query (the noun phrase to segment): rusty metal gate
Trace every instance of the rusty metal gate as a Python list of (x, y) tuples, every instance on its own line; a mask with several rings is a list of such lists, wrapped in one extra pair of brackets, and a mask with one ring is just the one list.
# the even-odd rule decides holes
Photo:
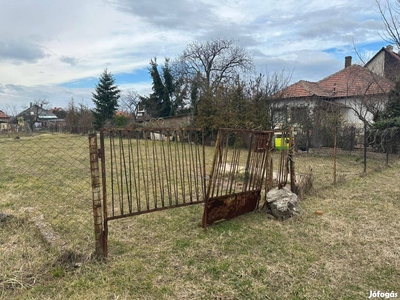
[(253, 211), (258, 205), (260, 199), (261, 191), (268, 166), (268, 159), (272, 144), (273, 132), (248, 130), (219, 129), (213, 163), (211, 168), (210, 177), (206, 193), (205, 206), (203, 217), (203, 226), (210, 225), (217, 221), (230, 219), (243, 214)]
[[(96, 241), (96, 255), (107, 257), (108, 221), (151, 212), (195, 204), (204, 203), (203, 227), (252, 211), (257, 207), (268, 164), (269, 149), (271, 149), (273, 132), (233, 129), (219, 129), (213, 160), (209, 162), (211, 171), (207, 177), (206, 172), (206, 163), (204, 139), (204, 131), (200, 129), (143, 128), (135, 130), (123, 129), (102, 129), (99, 136), (94, 134), (89, 135), (94, 220)], [(98, 137), (101, 143), (99, 148)]]
[[(138, 130), (120, 129), (104, 129), (100, 131), (100, 149), (96, 143), (98, 137), (95, 133), (89, 136), (90, 146), (93, 202), (96, 242), (96, 254), (107, 257), (108, 221), (121, 218), (177, 207), (185, 206), (204, 202), (205, 187), (204, 135), (202, 129), (183, 129), (147, 128)], [(100, 158), (101, 167), (97, 164)]]

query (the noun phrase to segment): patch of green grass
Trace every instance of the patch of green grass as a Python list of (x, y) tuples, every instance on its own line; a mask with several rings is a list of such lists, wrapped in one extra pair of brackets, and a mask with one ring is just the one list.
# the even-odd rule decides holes
[(59, 278), (64, 276), (65, 274), (65, 273), (64, 269), (60, 266), (57, 266), (51, 270), (51, 273), (54, 278)]
[[(301, 216), (284, 222), (280, 222), (267, 218), (265, 211), (256, 211), (229, 221), (221, 222), (205, 230), (200, 227), (203, 209), (202, 204), (163, 211), (109, 222), (109, 259), (100, 262), (91, 257), (94, 250), (94, 237), (87, 137), (66, 135), (45, 135), (41, 137), (22, 137), (20, 142), (5, 139), (0, 142), (0, 161), (5, 172), (0, 179), (0, 213), (11, 215), (0, 222), (0, 298), (5, 299), (318, 299), (366, 299), (370, 290), (397, 290), (399, 275), (400, 190), (398, 184), (399, 165), (360, 177), (363, 162), (357, 162), (354, 155), (343, 155), (338, 161), (338, 170), (345, 170), (343, 182), (335, 188), (332, 184), (332, 159), (321, 155), (295, 156), (298, 173), (312, 162), (317, 191), (299, 203), (304, 212)], [(62, 248), (55, 248), (45, 242), (30, 215), (21, 209), (34, 206), (66, 243)], [(376, 159), (370, 163), (371, 168), (380, 161)], [(323, 215), (316, 215), (315, 210), (323, 210)]]

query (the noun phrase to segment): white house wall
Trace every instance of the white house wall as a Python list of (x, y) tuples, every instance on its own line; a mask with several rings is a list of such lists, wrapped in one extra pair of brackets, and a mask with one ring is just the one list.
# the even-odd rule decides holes
[[(357, 108), (356, 107), (358, 99), (337, 99), (332, 102), (342, 107), (341, 110), (344, 122), (350, 125), (350, 124), (358, 128), (362, 128), (364, 125), (362, 121), (359, 118), (356, 113), (351, 107)], [(288, 108), (304, 107), (308, 107), (311, 112), (320, 100), (319, 99), (315, 100), (307, 99), (296, 99), (294, 100), (289, 100), (281, 101), (280, 104), (274, 107), (282, 107), (286, 106)], [(368, 112), (363, 112), (368, 122), (373, 122), (373, 115)]]
[(383, 51), (379, 52), (374, 59), (368, 62), (368, 63), (366, 66), (369, 70), (381, 76), (384, 76), (385, 54), (385, 52)]

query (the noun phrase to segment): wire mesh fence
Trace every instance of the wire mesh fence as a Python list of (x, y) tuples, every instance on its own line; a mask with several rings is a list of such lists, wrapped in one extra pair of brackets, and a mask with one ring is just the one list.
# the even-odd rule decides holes
[(33, 207), (42, 213), (44, 217), (62, 237), (66, 241), (92, 241), (92, 222), (90, 206), (91, 205), (90, 174), (88, 155), (88, 139), (86, 135), (77, 135), (62, 133), (39, 132), (27, 135), (0, 135), (0, 194), (0, 209), (17, 211), (22, 208)]
[(369, 140), (368, 131), (366, 138), (363, 128), (345, 128), (341, 129), (333, 128), (330, 136), (332, 147), (323, 147), (319, 145), (312, 147), (304, 146), (304, 137), (295, 135), (296, 153), (294, 158), (296, 165), (296, 174), (308, 174), (312, 172), (314, 181), (313, 186), (315, 190), (320, 190), (326, 187), (345, 182), (357, 177), (380, 170), (394, 162), (398, 161), (398, 154), (390, 153), (390, 151), (383, 153), (382, 150)]
[[(39, 210), (64, 240), (69, 242), (78, 249), (84, 246), (86, 250), (92, 248), (93, 240), (93, 225), (91, 183), (88, 136), (84, 135), (55, 132), (35, 132), (28, 135), (0, 135), (0, 212), (7, 210), (15, 211), (28, 207), (34, 207)], [(312, 170), (314, 181), (313, 186), (317, 191), (337, 183), (342, 183), (364, 174), (364, 166), (368, 174), (382, 169), (387, 165), (398, 161), (398, 155), (378, 152), (374, 147), (368, 146), (366, 153), (366, 166), (364, 163), (364, 149), (358, 142), (352, 147), (311, 147), (307, 149), (296, 147), (294, 158), (296, 174), (307, 174)], [(280, 151), (285, 145), (280, 145), (281, 149), (275, 143), (275, 152), (271, 154), (272, 162), (272, 175), (276, 181), (279, 171)], [(215, 150), (215, 146), (206, 146), (205, 153), (205, 176), (209, 175)], [(158, 141), (148, 140), (150, 148), (159, 146)], [(168, 187), (164, 192), (168, 195)]]

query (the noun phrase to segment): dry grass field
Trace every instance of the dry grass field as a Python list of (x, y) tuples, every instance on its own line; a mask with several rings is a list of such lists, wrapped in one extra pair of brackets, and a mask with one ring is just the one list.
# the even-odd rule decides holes
[[(105, 262), (93, 259), (94, 239), (89, 164), (88, 141), (86, 136), (56, 135), (23, 136), (19, 141), (9, 138), (0, 139), (0, 271), (0, 299), (269, 299), (367, 299), (371, 291), (396, 292), (400, 295), (400, 166), (394, 159), (387, 169), (381, 160), (371, 162), (366, 176), (362, 176), (362, 163), (358, 156), (343, 156), (338, 162), (340, 184), (335, 187), (331, 186), (332, 162), (330, 157), (313, 154), (296, 156), (296, 168), (301, 173), (308, 165), (312, 166), (317, 190), (300, 203), (303, 213), (300, 217), (284, 222), (271, 219), (261, 210), (213, 226), (204, 231), (200, 226), (203, 206), (198, 205), (158, 212), (109, 222), (109, 257)], [(42, 234), (43, 230), (36, 221), (43, 217), (44, 224), (53, 230), (59, 243), (51, 245)], [(315, 214), (315, 210), (322, 210), (322, 215)]]

